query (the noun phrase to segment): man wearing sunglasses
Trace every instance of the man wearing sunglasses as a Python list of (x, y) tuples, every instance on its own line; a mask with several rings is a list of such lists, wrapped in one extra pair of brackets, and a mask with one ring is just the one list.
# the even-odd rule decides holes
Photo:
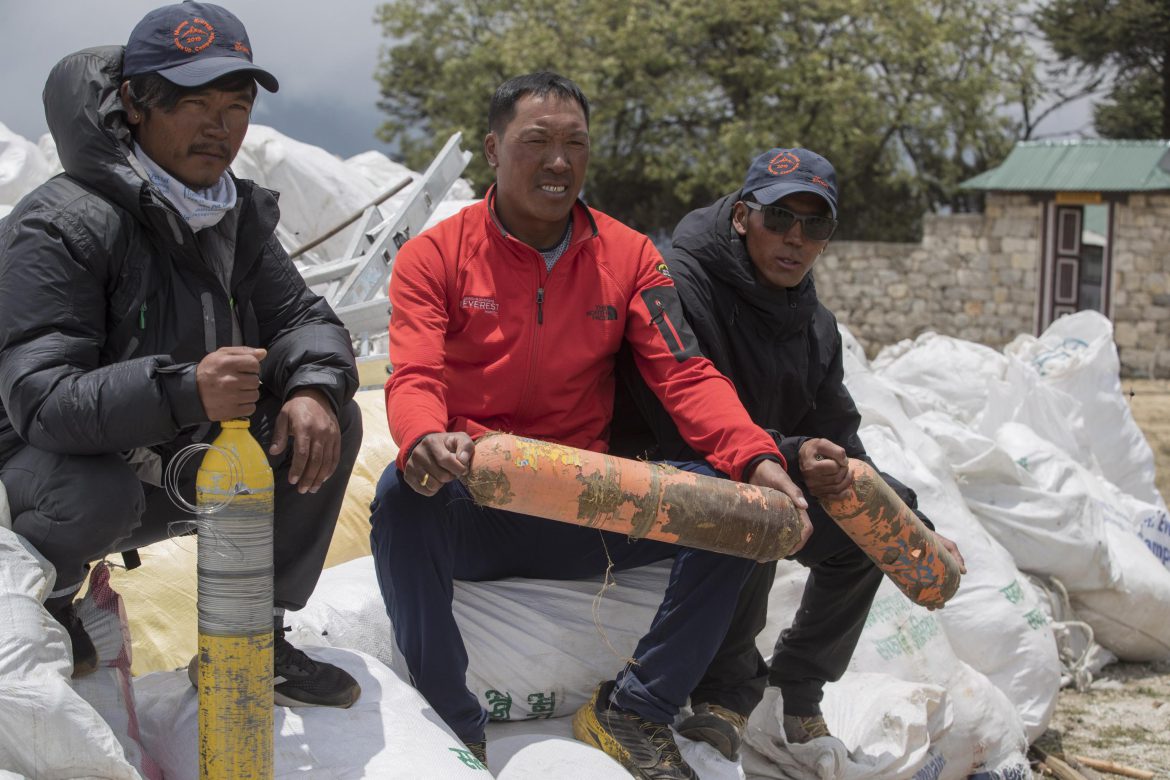
[[(814, 534), (795, 558), (811, 570), (794, 624), (779, 637), (769, 667), (756, 649), (755, 636), (764, 628), (775, 563), (758, 566), (746, 584), (724, 642), (690, 699), (695, 713), (677, 726), (683, 736), (708, 742), (730, 759), (738, 752), (748, 716), (761, 699), (766, 685), (779, 686), (784, 703), (784, 730), (790, 744), (830, 735), (819, 706), (825, 682), (839, 679), (849, 663), (883, 575), (812, 498), (838, 494), (850, 486), (847, 458), (868, 458), (858, 435), (860, 417), (843, 380), (842, 343), (833, 314), (818, 301), (811, 271), (837, 227), (837, 187), (835, 171), (827, 159), (810, 150), (774, 148), (754, 159), (741, 189), (687, 215), (674, 231), (672, 248), (665, 257), (701, 350), (733, 384), (754, 422), (771, 431), (787, 461), (790, 475), (807, 496)], [(688, 450), (661, 406), (623, 359), (621, 374), (628, 396), (619, 392), (613, 425), (613, 453), (658, 458), (686, 458)], [(918, 506), (914, 492), (883, 475), (911, 508)], [(958, 552), (949, 540), (941, 540), (953, 552)]]

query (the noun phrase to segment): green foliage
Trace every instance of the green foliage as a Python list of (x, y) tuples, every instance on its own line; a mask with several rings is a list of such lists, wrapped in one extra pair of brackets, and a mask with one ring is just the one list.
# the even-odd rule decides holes
[(1057, 55), (1064, 61), (1077, 64), (1086, 75), (1107, 75), (1113, 84), (1107, 103), (1095, 107), (1094, 116), (1096, 131), (1107, 138), (1170, 138), (1170, 5), (1164, 0), (1052, 0), (1036, 12), (1036, 23)]
[[(555, 4), (539, 0), (393, 0), (380, 7), (379, 18), (388, 43), (378, 72), (387, 120), (380, 137), (401, 145), (410, 166), (423, 166), (451, 132), (461, 130), (469, 147), (476, 148), (486, 133), (486, 108), (493, 88), (508, 77), (547, 67), (574, 79), (592, 100), (592, 156), (586, 190), (590, 203), (642, 230), (670, 229), (685, 212), (739, 187), (751, 157), (773, 146), (807, 146), (829, 157), (839, 172), (844, 236), (906, 241), (917, 237), (922, 212), (946, 205), (962, 207), (955, 194), (956, 183), (1001, 161), (1017, 136), (1017, 125), (1004, 108), (1036, 90), (1031, 53), (1013, 21), (1014, 0), (780, 0), (588, 0)], [(493, 177), (479, 154), (467, 172), (482, 192)]]

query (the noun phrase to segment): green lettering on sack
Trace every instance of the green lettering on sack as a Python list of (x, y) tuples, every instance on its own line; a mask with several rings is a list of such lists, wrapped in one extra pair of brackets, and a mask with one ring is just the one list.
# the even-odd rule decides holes
[(1024, 599), (1024, 593), (1019, 581), (1014, 580), (1011, 584), (1000, 589), (1000, 591), (1009, 602), (1013, 604), (1018, 604)]
[(555, 696), (555, 692), (545, 694), (541, 692), (537, 692), (527, 696), (527, 700), (531, 713), (528, 717), (529, 719), (540, 718), (549, 718), (554, 714), (556, 702)]
[(1024, 615), (1025, 619), (1030, 627), (1034, 629), (1038, 629), (1047, 625), (1049, 621), (1048, 617), (1041, 609), (1037, 608), (1029, 612)]
[(473, 769), (486, 770), (487, 768), (483, 763), (479, 761), (471, 751), (467, 749), (453, 748), (447, 748), (454, 753), (461, 763)]
[(509, 694), (492, 689), (485, 692), (485, 697), (489, 706), (488, 711), (489, 719), (494, 720), (510, 720), (510, 713), (513, 701)]

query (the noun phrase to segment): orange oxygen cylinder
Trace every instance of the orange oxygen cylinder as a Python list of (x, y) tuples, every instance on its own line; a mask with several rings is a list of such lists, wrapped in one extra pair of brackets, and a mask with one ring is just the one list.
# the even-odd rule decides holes
[(622, 458), (502, 433), (491, 433), (478, 439), (470, 472), (463, 480), (475, 501), (480, 505), (603, 530), (763, 561), (784, 558), (800, 540), (800, 517), (790, 498), (779, 491), (683, 471), (670, 466)]
[(960, 583), (960, 568), (954, 557), (940, 545), (919, 518), (868, 463), (858, 459), (850, 459), (849, 466), (853, 481), (844, 498), (819, 500), (823, 508), (908, 598), (920, 605), (932, 608), (942, 607), (956, 592)]

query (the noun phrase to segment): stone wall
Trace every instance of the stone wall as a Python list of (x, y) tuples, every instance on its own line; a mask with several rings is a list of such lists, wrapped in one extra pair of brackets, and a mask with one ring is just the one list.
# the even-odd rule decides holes
[(1114, 223), (1112, 320), (1125, 374), (1164, 377), (1170, 376), (1170, 194), (1130, 195), (1125, 203), (1117, 208)]
[(1041, 206), (1029, 196), (990, 194), (984, 214), (926, 215), (923, 238), (920, 244), (865, 242), (831, 242), (817, 265), (816, 280), (820, 296), (872, 355), (884, 346), (929, 330), (999, 348), (1019, 334), (1034, 332), (1040, 247)]

